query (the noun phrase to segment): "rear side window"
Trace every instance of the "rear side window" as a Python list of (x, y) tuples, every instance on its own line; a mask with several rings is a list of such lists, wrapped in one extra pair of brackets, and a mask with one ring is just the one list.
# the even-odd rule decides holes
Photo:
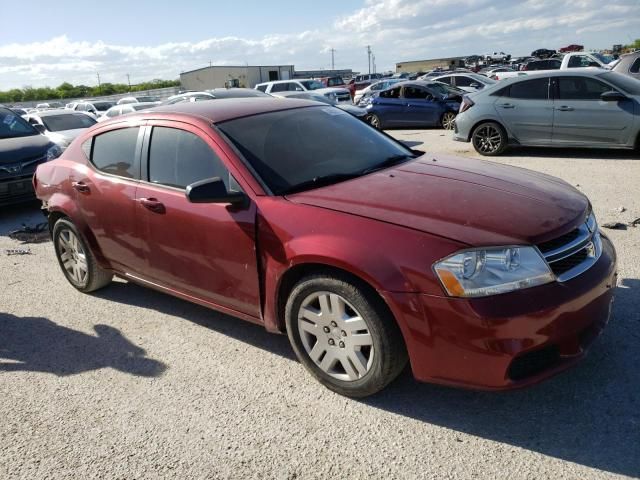
[(448, 76), (449, 77), (443, 77), (438, 79), (437, 81), (438, 81), (449, 84), (451, 85), (452, 81), (452, 77)]
[(382, 98), (399, 98), (400, 96), (401, 87), (396, 87), (391, 89), (383, 91), (378, 95)]
[(549, 78), (540, 78), (538, 79), (524, 81), (512, 84), (507, 92), (503, 93), (503, 96), (507, 96), (512, 98), (538, 100), (548, 100), (548, 90)]
[(91, 161), (96, 168), (103, 172), (127, 178), (131, 178), (135, 179), (139, 178), (139, 165), (137, 152), (139, 127), (114, 130), (95, 136), (93, 142)]
[(410, 99), (426, 99), (433, 96), (426, 90), (418, 87), (404, 87), (404, 97)]
[(149, 181), (155, 183), (178, 188), (183, 188), (197, 181), (217, 177), (221, 178), (229, 188), (229, 176), (226, 168), (221, 160), (205, 141), (193, 133), (177, 129), (165, 127), (154, 127), (151, 138), (149, 154)]
[(259, 85), (261, 86), (257, 86), (256, 89), (262, 92), (266, 92), (267, 86), (268, 85)]
[(273, 84), (271, 88), (271, 92), (278, 92), (287, 91), (288, 89), (288, 83), (276, 83), (278, 84)]
[(469, 87), (473, 83), (478, 84), (476, 85), (481, 85), (481, 83), (469, 77), (463, 76), (458, 76), (460, 77), (455, 77), (455, 82), (456, 86), (463, 87)]
[(593, 79), (585, 77), (559, 77), (558, 82), (559, 98), (565, 100), (599, 100), (602, 93), (613, 90), (609, 85)]

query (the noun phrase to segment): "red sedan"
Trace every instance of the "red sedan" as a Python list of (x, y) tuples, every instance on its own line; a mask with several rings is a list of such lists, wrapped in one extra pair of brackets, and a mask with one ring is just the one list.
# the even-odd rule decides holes
[(39, 166), (34, 177), (35, 190), (47, 209), (57, 259), (66, 278), (77, 289), (86, 293), (108, 285), (114, 275), (261, 325), (271, 332), (286, 332), (301, 363), (324, 385), (346, 396), (367, 396), (383, 388), (399, 374), (408, 360), (418, 380), (485, 389), (504, 389), (534, 383), (578, 361), (608, 320), (616, 278), (616, 256), (610, 240), (600, 232), (587, 197), (565, 182), (542, 174), (482, 161), (429, 155), (408, 148), (339, 109), (304, 100), (258, 99), (220, 100), (161, 107), (96, 125), (73, 142), (60, 158)]

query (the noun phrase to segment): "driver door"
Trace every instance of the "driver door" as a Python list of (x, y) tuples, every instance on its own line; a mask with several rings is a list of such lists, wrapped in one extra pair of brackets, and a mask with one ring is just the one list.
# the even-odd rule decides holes
[(431, 93), (427, 89), (417, 86), (406, 86), (403, 88), (404, 110), (404, 123), (408, 126), (433, 126), (438, 123), (441, 106)]
[(228, 204), (189, 202), (185, 194), (185, 186), (200, 180), (216, 177), (222, 178), (227, 189), (241, 190), (225, 166), (226, 156), (210, 136), (196, 127), (179, 122), (156, 121), (149, 124), (143, 149), (142, 178), (137, 193), (137, 207), (145, 240), (145, 255), (147, 259), (147, 276), (153, 282), (182, 294), (255, 317), (260, 318), (259, 286), (255, 239), (256, 206), (252, 201), (245, 207), (233, 207)]

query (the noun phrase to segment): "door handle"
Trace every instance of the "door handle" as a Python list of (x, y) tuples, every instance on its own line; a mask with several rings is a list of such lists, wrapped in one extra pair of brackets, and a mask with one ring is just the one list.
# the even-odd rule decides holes
[(505, 109), (511, 109), (515, 108), (515, 105), (508, 103), (504, 103), (506, 104), (500, 104), (499, 106)]
[(88, 185), (87, 185), (83, 182), (74, 182), (76, 181), (72, 182), (72, 187), (77, 191), (81, 193), (90, 193), (90, 189)]
[(574, 111), (574, 108), (569, 106), (559, 106), (561, 107), (557, 107), (556, 110), (565, 112), (570, 111)]
[(164, 204), (154, 198), (139, 198), (138, 201), (146, 208), (151, 211), (155, 213), (164, 214), (166, 211)]

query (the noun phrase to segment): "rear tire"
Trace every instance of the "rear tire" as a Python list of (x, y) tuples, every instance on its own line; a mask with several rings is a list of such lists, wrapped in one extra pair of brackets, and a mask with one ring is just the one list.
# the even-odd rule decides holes
[(441, 126), (446, 130), (453, 130), (454, 128), (455, 123), (456, 113), (452, 112), (445, 112), (442, 116), (440, 122)]
[(298, 358), (305, 368), (322, 384), (341, 395), (358, 398), (371, 395), (381, 390), (398, 376), (407, 363), (407, 353), (400, 329), (381, 298), (367, 287), (342, 276), (329, 274), (315, 274), (302, 279), (293, 288), (286, 303), (285, 316), (288, 337)]
[(67, 280), (79, 291), (87, 293), (103, 288), (110, 283), (113, 277), (112, 273), (101, 268), (97, 263), (87, 243), (75, 226), (69, 219), (61, 218), (53, 226), (53, 239), (55, 252), (60, 266)]
[(475, 128), (471, 136), (472, 143), (476, 151), (482, 155), (487, 156), (497, 156), (504, 152), (508, 145), (507, 135), (503, 127), (495, 122), (483, 122)]

